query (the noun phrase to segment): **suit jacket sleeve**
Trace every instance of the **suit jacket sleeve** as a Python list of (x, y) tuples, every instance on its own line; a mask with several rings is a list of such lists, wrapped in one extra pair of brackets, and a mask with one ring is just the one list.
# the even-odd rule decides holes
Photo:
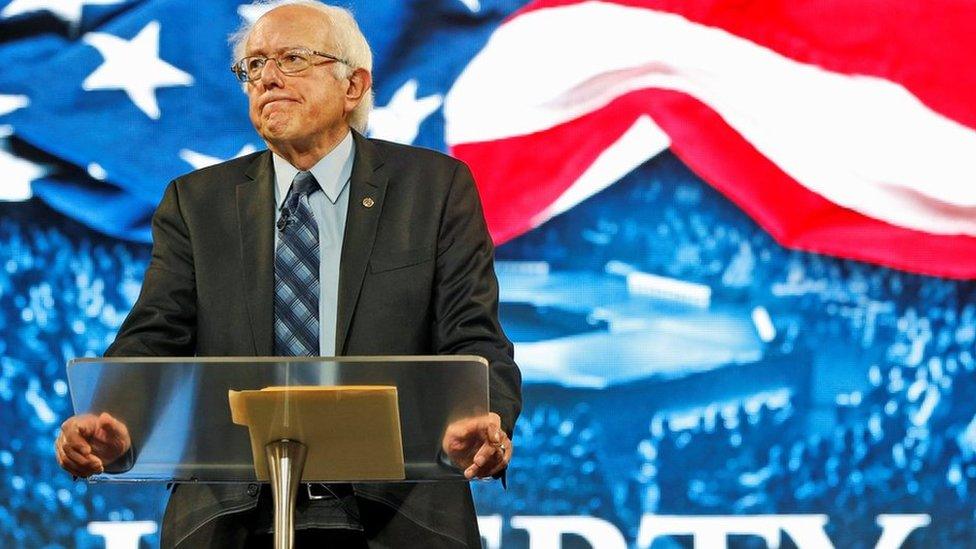
[(139, 297), (123, 324), (115, 340), (104, 355), (111, 357), (132, 356), (190, 356), (194, 354), (196, 334), (196, 295), (193, 256), (189, 233), (182, 211), (177, 180), (169, 184), (152, 220), (153, 248), (151, 258)]
[[(123, 323), (114, 341), (105, 352), (105, 357), (190, 356), (194, 355), (196, 304), (193, 264), (189, 236), (181, 211), (177, 186), (174, 181), (168, 187), (152, 221), (153, 250), (139, 297)], [(146, 379), (116, 376), (100, 382), (112, 385), (100, 387), (99, 394), (108, 395), (131, 394), (134, 398), (113, 402), (121, 417), (127, 418), (126, 423), (132, 438), (130, 451), (114, 463), (107, 466), (106, 471), (113, 473), (125, 472), (131, 468), (151, 427), (149, 420), (155, 414), (148, 410), (146, 396), (161, 389)], [(97, 401), (92, 408), (102, 409)]]
[(514, 361), (513, 345), (504, 334), (498, 319), (498, 286), (493, 264), (493, 245), (487, 229), (478, 193), (470, 171), (463, 163), (457, 163), (440, 224), (437, 254), (436, 279), (434, 283), (434, 344), (438, 354), (471, 354), (485, 357), (489, 363), (490, 410), (500, 415), (502, 428), (511, 438), (515, 422), (521, 410), (521, 375)]

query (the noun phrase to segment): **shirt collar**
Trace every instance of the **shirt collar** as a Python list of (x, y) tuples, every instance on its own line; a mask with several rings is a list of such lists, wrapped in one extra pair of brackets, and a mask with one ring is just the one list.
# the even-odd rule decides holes
[[(351, 177), (355, 148), (351, 130), (338, 145), (309, 170), (314, 176), (320, 187), (331, 203), (335, 204)], [(273, 154), (273, 161), (276, 184), (275, 200), (279, 209), (287, 195), (292, 182), (299, 170), (277, 154)]]

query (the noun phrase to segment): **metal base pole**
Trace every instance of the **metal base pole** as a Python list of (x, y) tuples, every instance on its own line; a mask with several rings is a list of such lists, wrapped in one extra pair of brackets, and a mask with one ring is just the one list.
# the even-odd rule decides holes
[(294, 541), (294, 514), (296, 498), (301, 479), (307, 453), (306, 445), (296, 441), (284, 439), (268, 443), (265, 448), (274, 504), (274, 549), (292, 549)]

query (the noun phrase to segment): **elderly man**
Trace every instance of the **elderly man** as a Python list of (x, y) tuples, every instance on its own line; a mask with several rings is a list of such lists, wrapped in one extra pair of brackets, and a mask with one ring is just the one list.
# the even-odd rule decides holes
[[(492, 249), (473, 179), (463, 163), (434, 152), (362, 137), (371, 102), (371, 54), (358, 26), (347, 11), (315, 2), (291, 2), (273, 9), (236, 35), (234, 71), (248, 94), (250, 119), (270, 149), (191, 173), (171, 182), (153, 219), (154, 249), (141, 294), (107, 356), (170, 356), (472, 354), (486, 357), (490, 364), (491, 413), (456, 427), (445, 440), (444, 451), (471, 477), (502, 476), (512, 454), (511, 433), (520, 408), (520, 376), (497, 318), (497, 283), (493, 272)], [(296, 543), (380, 547), (480, 547), (471, 491), (462, 482), (370, 485), (319, 485), (299, 497)], [(177, 485), (168, 504), (162, 532), (163, 546), (232, 547), (270, 544), (271, 498), (267, 487), (228, 485)], [(60, 465), (75, 475), (89, 477), (131, 450), (125, 427), (105, 414), (69, 418), (55, 444)]]

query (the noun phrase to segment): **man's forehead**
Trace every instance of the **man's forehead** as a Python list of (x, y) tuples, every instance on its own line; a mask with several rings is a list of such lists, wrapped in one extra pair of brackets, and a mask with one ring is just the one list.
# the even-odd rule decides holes
[(257, 21), (249, 34), (245, 47), (247, 53), (274, 53), (297, 47), (306, 47), (314, 49), (326, 48), (330, 43), (329, 21), (321, 12), (306, 6), (284, 6), (271, 11), (263, 16)]

